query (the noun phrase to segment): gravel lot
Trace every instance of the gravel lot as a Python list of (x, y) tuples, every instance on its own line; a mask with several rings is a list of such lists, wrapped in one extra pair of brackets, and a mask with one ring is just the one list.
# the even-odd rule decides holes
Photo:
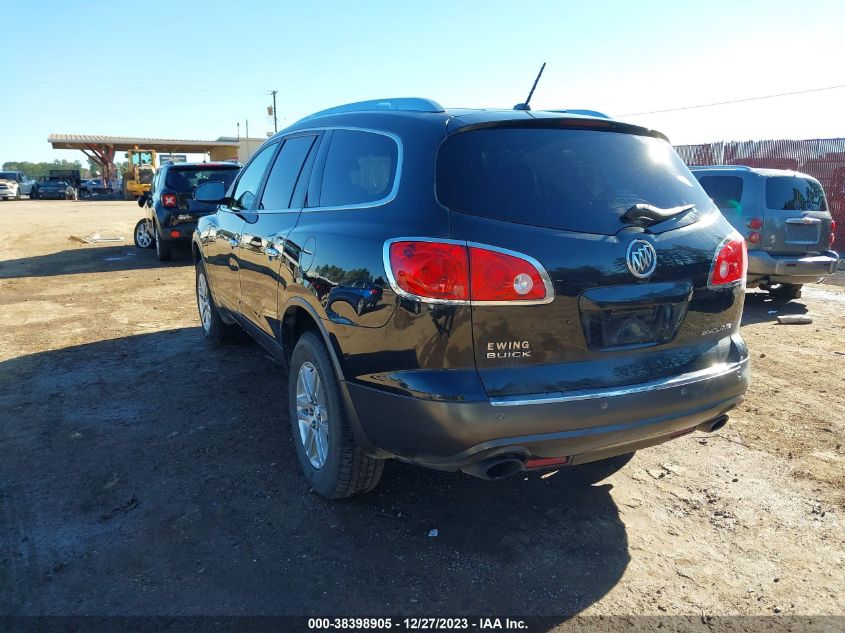
[[(422, 614), (609, 614), (770, 615), (845, 614), (845, 288), (835, 284), (808, 287), (800, 301), (772, 306), (759, 292), (748, 296), (743, 331), (752, 351), (753, 385), (725, 429), (710, 436), (698, 433), (639, 453), (625, 465), (581, 467), (545, 477), (519, 477), (496, 483), (389, 463), (381, 486), (370, 495), (332, 504), (309, 493), (298, 471), (286, 414), (283, 372), (253, 343), (218, 349), (204, 343), (198, 328), (189, 256), (164, 266), (131, 245), (131, 230), (141, 213), (135, 203), (23, 201), (0, 205), (0, 615), (57, 614)], [(86, 245), (68, 239), (96, 232), (125, 236), (125, 244)], [(770, 312), (811, 315), (812, 325), (777, 326)]]

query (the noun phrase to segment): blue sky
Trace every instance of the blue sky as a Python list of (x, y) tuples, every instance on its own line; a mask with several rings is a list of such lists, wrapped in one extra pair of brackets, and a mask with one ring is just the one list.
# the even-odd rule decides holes
[[(169, 1), (149, 0), (139, 3), (0, 0), (6, 30), (0, 37), (0, 56), (4, 68), (0, 99), (0, 161), (83, 158), (80, 152), (52, 150), (46, 140), (49, 133), (80, 133), (211, 139), (236, 133), (236, 123), (249, 119), (250, 136), (264, 136), (273, 126), (266, 113), (269, 90), (277, 89), (280, 127), (318, 109), (362, 99), (402, 96), (428, 96), (448, 107), (509, 107), (523, 100), (542, 61), (549, 63), (531, 105), (536, 108), (591, 108), (618, 115), (845, 84), (844, 3), (819, 0), (750, 2), (542, 2), (369, 2)], [(711, 108), (623, 118), (665, 131), (675, 143), (749, 139), (845, 136), (845, 88), (811, 94)]]

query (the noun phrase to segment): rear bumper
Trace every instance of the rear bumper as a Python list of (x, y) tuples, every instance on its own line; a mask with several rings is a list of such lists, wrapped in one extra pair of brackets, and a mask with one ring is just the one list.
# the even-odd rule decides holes
[(569, 463), (575, 464), (613, 456), (665, 441), (725, 413), (742, 401), (749, 382), (749, 364), (747, 356), (739, 362), (719, 366), (666, 380), (620, 388), (551, 394), (518, 398), (512, 397), (472, 402), (428, 400), (388, 392), (354, 383), (345, 383), (366, 446), (401, 459), (436, 469), (453, 471), (494, 456), (515, 455), (522, 459), (569, 457)]
[(833, 251), (826, 251), (820, 255), (810, 256), (802, 256), (772, 255), (763, 251), (752, 250), (748, 252), (749, 261), (748, 270), (748, 278), (751, 283), (762, 280), (784, 283), (811, 283), (819, 281), (836, 270), (839, 262), (839, 255)]
[[(198, 223), (194, 222), (190, 223), (182, 223), (169, 226), (164, 226), (161, 228), (162, 238), (164, 242), (189, 242), (192, 238), (195, 229)], [(171, 235), (173, 231), (179, 232), (178, 236)]]

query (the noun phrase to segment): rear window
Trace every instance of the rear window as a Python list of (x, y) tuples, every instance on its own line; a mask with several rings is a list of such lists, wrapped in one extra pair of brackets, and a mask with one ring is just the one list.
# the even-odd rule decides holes
[(743, 182), (742, 178), (734, 176), (702, 176), (699, 181), (704, 190), (713, 201), (718, 208), (723, 209), (731, 209), (740, 210), (743, 190)]
[(169, 169), (166, 175), (164, 187), (169, 190), (180, 193), (192, 193), (196, 187), (207, 182), (223, 182), (227, 190), (237, 175), (239, 168), (234, 167), (230, 168), (198, 169)]
[(766, 200), (768, 209), (778, 210), (827, 211), (827, 205), (823, 189), (820, 183), (813, 179), (794, 176), (770, 177), (766, 179)]
[(348, 130), (334, 130), (326, 158), (319, 204), (323, 207), (328, 206), (342, 206), (373, 203), (388, 197), (392, 190), (397, 168), (398, 152), (397, 144), (391, 137), (381, 134), (369, 132)]
[(620, 216), (634, 204), (645, 203), (665, 209), (694, 203), (700, 211), (713, 211), (713, 204), (671, 146), (661, 139), (614, 132), (572, 129), (493, 128), (458, 133), (443, 143), (438, 153), (436, 184), (438, 200), (450, 209), (491, 218), (545, 227), (614, 235), (622, 226)]

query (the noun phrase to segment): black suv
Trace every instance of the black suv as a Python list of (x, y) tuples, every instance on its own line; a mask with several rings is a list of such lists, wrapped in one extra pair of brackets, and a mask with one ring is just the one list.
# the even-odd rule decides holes
[(375, 487), (386, 458), (497, 480), (527, 469), (558, 468), (632, 452), (694, 431), (719, 429), (746, 391), (749, 373), (747, 348), (739, 333), (746, 269), (746, 243), (726, 221), (661, 133), (605, 118), (559, 111), (446, 110), (426, 99), (397, 99), (340, 106), (305, 118), (265, 142), (229, 189), (213, 182), (196, 189), (195, 198), (221, 207), (199, 221), (193, 244), (198, 305), (205, 336), (222, 342), (243, 328), (288, 367), (289, 413), (301, 468), (316, 492), (335, 499)]
[(136, 224), (134, 231), (135, 245), (142, 248), (156, 248), (158, 259), (164, 261), (171, 259), (173, 246), (180, 243), (189, 244), (199, 218), (215, 211), (215, 205), (198, 202), (193, 199), (193, 192), (198, 186), (207, 182), (218, 182), (228, 187), (234, 180), (241, 167), (238, 163), (225, 162), (217, 163), (168, 163), (159, 167), (153, 178), (150, 191), (138, 198), (138, 205), (147, 210), (147, 215)]

